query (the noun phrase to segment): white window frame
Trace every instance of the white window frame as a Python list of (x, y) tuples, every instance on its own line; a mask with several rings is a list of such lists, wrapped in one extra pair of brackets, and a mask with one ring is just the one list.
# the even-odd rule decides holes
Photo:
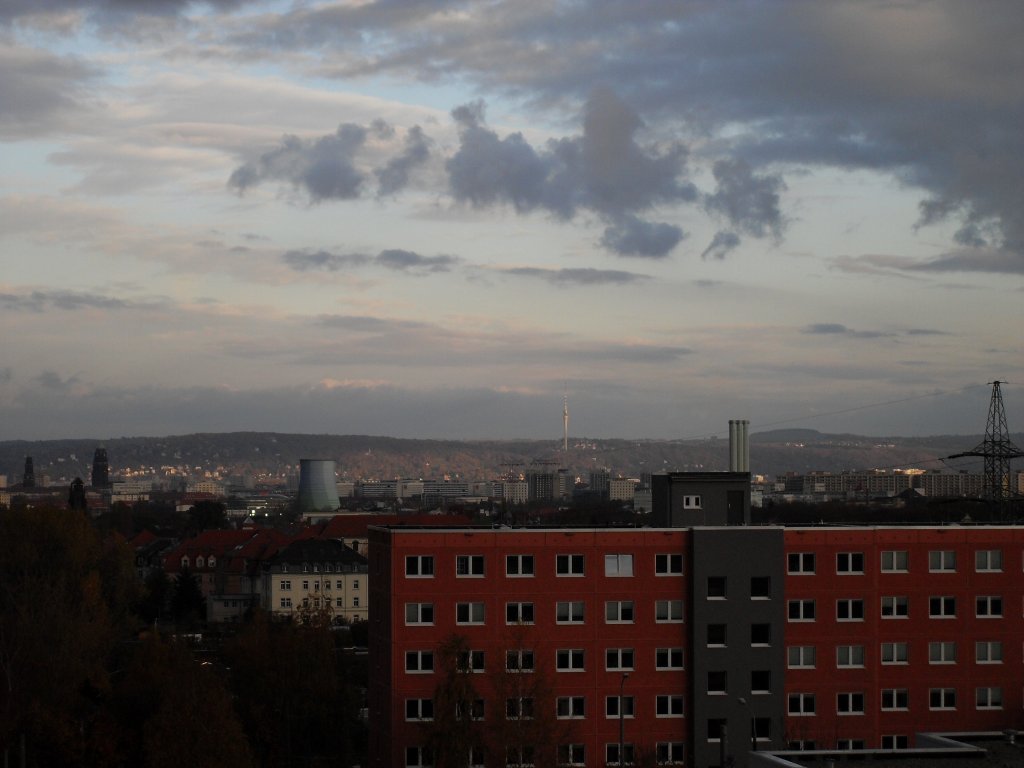
[(816, 716), (816, 698), (814, 693), (802, 693), (798, 692), (788, 694), (787, 701), (787, 714), (790, 716)]
[(536, 716), (534, 698), (530, 696), (522, 696), (520, 697), (507, 697), (505, 710), (506, 712), (505, 720), (532, 720)]
[(434, 603), (405, 603), (405, 626), (432, 626), (434, 623)]
[(672, 670), (680, 670), (684, 669), (684, 655), (682, 647), (665, 647), (656, 649), (655, 657), (656, 661), (655, 669), (659, 671)]
[(895, 735), (882, 735), (881, 740), (881, 748), (885, 750), (900, 750), (909, 748), (909, 739), (907, 735), (903, 734)]
[(535, 652), (531, 649), (513, 649), (506, 651), (506, 672), (513, 673), (531, 673), (535, 671)]
[(812, 669), (816, 668), (816, 647), (812, 645), (804, 646), (795, 645), (787, 647), (787, 668), (792, 669)]
[(434, 764), (433, 758), (429, 747), (423, 746), (410, 746), (406, 747), (405, 768), (431, 768)]
[(948, 665), (957, 663), (957, 645), (955, 641), (929, 641), (929, 664), (934, 665)]
[(787, 556), (787, 573), (790, 575), (814, 575), (816, 572), (816, 554), (813, 552), (790, 552)]
[(838, 622), (861, 622), (865, 621), (864, 604), (863, 599), (857, 598), (842, 598), (836, 600), (836, 618)]
[(605, 744), (605, 766), (611, 766), (632, 765), (635, 761), (635, 754), (633, 744), (628, 742), (622, 743), (622, 760), (619, 759), (619, 742), (614, 742)]
[(656, 696), (655, 718), (680, 718), (684, 717), (685, 709), (685, 699), (683, 695), (677, 694), (660, 694)]
[(655, 603), (655, 621), (660, 624), (669, 623), (682, 623), (684, 620), (684, 608), (682, 600), (657, 600)]
[[(941, 595), (939, 596), (929, 596), (929, 618), (934, 619), (956, 619), (956, 597), (949, 595)], [(935, 600), (941, 601), (936, 605)], [(938, 605), (939, 611), (935, 610)]]
[(864, 703), (864, 693), (859, 691), (853, 692), (843, 692), (837, 693), (837, 714), (841, 716), (857, 716), (865, 714)]
[(615, 578), (631, 577), (634, 575), (633, 564), (633, 554), (622, 553), (620, 554), (604, 554), (604, 562), (605, 576)]
[(1003, 618), (1003, 600), (1001, 596), (991, 595), (976, 596), (975, 601), (976, 613), (976, 617), (980, 619), (996, 619)]
[(583, 554), (561, 553), (563, 554), (556, 554), (556, 576), (566, 578), (585, 576), (585, 557)]
[(633, 671), (635, 662), (635, 649), (631, 648), (605, 648), (605, 665), (606, 671)]
[(685, 753), (684, 742), (656, 742), (655, 758), (658, 765), (682, 765), (685, 761)]
[[(408, 674), (431, 674), (434, 670), (434, 654), (432, 650), (414, 650), (405, 652), (405, 672)], [(414, 665), (409, 663), (415, 661)], [(429, 665), (425, 664), (429, 661)]]
[(585, 671), (585, 649), (579, 648), (556, 649), (556, 672), (581, 672)]
[(880, 648), (880, 661), (882, 665), (905, 665), (909, 663), (909, 643), (902, 641), (895, 642), (882, 642)]
[(434, 555), (407, 555), (405, 558), (405, 578), (434, 578)]
[(485, 569), (486, 565), (485, 560), (485, 556), (481, 554), (465, 554), (456, 556), (456, 578), (484, 578), (486, 573)]
[(882, 573), (905, 573), (909, 572), (909, 552), (906, 550), (886, 550), (881, 552), (880, 569)]
[[(474, 625), (485, 625), (485, 602), (460, 602), (456, 604), (456, 624), (465, 626)], [(465, 616), (460, 616), (465, 612)]]
[(837, 575), (863, 575), (865, 571), (864, 568), (865, 556), (863, 552), (840, 552), (836, 554), (836, 571)]
[(583, 624), (585, 621), (585, 601), (556, 601), (556, 624), (562, 624), (566, 625), (575, 624)]
[(1001, 549), (994, 549), (990, 550), (976, 550), (975, 555), (975, 571), (979, 573), (992, 572), (1002, 572), (1003, 568), (1003, 553)]
[(557, 764), (560, 766), (585, 766), (586, 762), (585, 755), (585, 745), (581, 743), (572, 743), (568, 744), (559, 744), (557, 749), (558, 753), (557, 758)]
[(814, 622), (816, 619), (816, 608), (815, 599), (795, 599), (787, 601), (787, 622)]
[[(632, 624), (635, 620), (635, 603), (631, 600), (621, 600), (619, 601), (606, 601), (605, 606), (605, 624)], [(612, 613), (619, 618), (611, 619), (607, 617)], [(630, 618), (622, 618), (623, 614), (628, 612)]]
[(909, 618), (909, 598), (906, 596), (882, 596), (881, 601), (881, 617), (884, 619), (904, 619)]
[(583, 696), (564, 696), (556, 698), (556, 719), (585, 719), (586, 715), (586, 698)]
[(532, 554), (510, 554), (505, 556), (505, 574), (507, 578), (531, 578), (535, 576), (535, 556)]
[(836, 648), (836, 666), (839, 669), (856, 668), (863, 668), (865, 665), (865, 647), (862, 645), (838, 645)]
[(507, 602), (505, 611), (506, 625), (531, 625), (535, 623), (535, 607), (533, 602)]
[(1003, 646), (1002, 641), (975, 641), (975, 663), (983, 665), (1003, 664)]
[(881, 711), (905, 711), (909, 710), (909, 690), (905, 688), (886, 688), (881, 690)]
[(485, 672), (485, 651), (478, 649), (468, 649), (460, 652), (457, 661), (457, 667), (459, 672), (477, 674)]
[(631, 695), (625, 695), (621, 697), (617, 695), (605, 696), (605, 708), (606, 718), (611, 719), (618, 719), (620, 706), (622, 707), (622, 719), (633, 719), (635, 716), (635, 697)]
[[(433, 721), (434, 715), (433, 698), (409, 698), (405, 700), (405, 721), (410, 722), (417, 721), (422, 722)], [(415, 709), (415, 715), (410, 717), (410, 708)], [(429, 710), (429, 713), (425, 715), (423, 710)]]
[(684, 562), (682, 553), (659, 553), (655, 555), (655, 574), (658, 576), (671, 576), (682, 575), (684, 572)]
[(935, 688), (930, 688), (928, 696), (929, 710), (937, 711), (944, 710), (942, 711), (956, 710), (956, 689), (949, 687), (939, 687)]
[(975, 688), (975, 706), (976, 710), (999, 710), (1003, 709), (1003, 692), (1001, 686), (983, 686)]

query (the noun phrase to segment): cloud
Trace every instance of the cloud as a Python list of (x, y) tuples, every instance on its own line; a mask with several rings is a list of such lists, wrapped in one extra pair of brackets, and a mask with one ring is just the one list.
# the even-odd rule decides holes
[(725, 218), (733, 228), (745, 234), (757, 237), (772, 236), (776, 241), (781, 238), (785, 223), (780, 208), (780, 192), (787, 188), (780, 175), (755, 175), (748, 163), (740, 159), (716, 161), (713, 167), (713, 174), (717, 182), (716, 193), (704, 197), (704, 205), (707, 210)]
[(948, 332), (934, 329), (913, 328), (907, 330), (906, 334), (910, 336), (945, 336), (952, 335)]
[(79, 130), (81, 124), (95, 107), (91, 90), (101, 74), (98, 68), (77, 58), (57, 56), (40, 50), (0, 43), (0, 106), (0, 137), (8, 139), (28, 139), (68, 130)]
[(66, 379), (62, 378), (59, 374), (51, 370), (45, 370), (33, 378), (32, 380), (35, 385), (44, 389), (61, 392), (71, 392), (81, 381), (75, 376), (70, 376)]
[(549, 269), (528, 267), (514, 267), (500, 270), (506, 274), (541, 279), (556, 285), (564, 286), (569, 285), (578, 285), (587, 286), (612, 284), (620, 285), (649, 280), (648, 276), (635, 273), (617, 270), (607, 270), (588, 268)]
[(663, 223), (647, 222), (628, 214), (606, 228), (600, 242), (602, 247), (619, 255), (652, 258), (663, 258), (686, 236), (680, 227)]
[[(88, 15), (94, 21), (114, 21), (135, 15), (148, 16), (164, 16), (180, 14), (190, 7), (196, 4), (195, 0), (6, 0), (0, 6), (0, 23), (21, 18), (63, 14), (69, 11)], [(221, 9), (229, 9), (243, 5), (252, 0), (203, 0), (204, 4)]]
[(402, 190), (408, 184), (410, 172), (417, 167), (423, 165), (429, 159), (431, 142), (419, 126), (413, 126), (407, 134), (403, 151), (375, 171), (378, 181), (378, 196), (392, 195)]
[(635, 137), (642, 125), (638, 115), (609, 89), (594, 90), (584, 106), (583, 134), (549, 141), (544, 148), (535, 148), (518, 132), (502, 137), (486, 126), (482, 101), (456, 108), (452, 114), (459, 127), (459, 148), (446, 162), (451, 193), (457, 201), (479, 207), (509, 204), (520, 214), (540, 209), (566, 221), (582, 210), (593, 212), (610, 223), (600, 244), (619, 255), (663, 257), (684, 237), (679, 226), (643, 221), (635, 215), (661, 204), (693, 202), (697, 197), (696, 188), (685, 179), (688, 151), (680, 142), (671, 142), (664, 147), (639, 144)]
[(375, 259), (375, 263), (392, 270), (420, 274), (424, 274), (448, 271), (461, 261), (457, 257), (446, 255), (428, 257), (409, 251), (398, 249), (382, 250)]
[(367, 316), (339, 315), (325, 315), (316, 319), (317, 324), (325, 327), (341, 329), (367, 333), (382, 333), (422, 328), (428, 328), (426, 324), (413, 321), (380, 318)]
[(372, 260), (369, 256), (362, 254), (335, 254), (323, 250), (311, 251), (292, 250), (283, 254), (281, 258), (288, 266), (297, 271), (325, 270), (334, 272), (345, 268), (363, 266)]
[(76, 311), (96, 309), (107, 310), (149, 310), (166, 307), (169, 303), (164, 299), (155, 299), (144, 301), (134, 301), (100, 294), (62, 290), (34, 290), (21, 293), (0, 293), (0, 309), (20, 311), (42, 312), (48, 309), (68, 311)]
[(851, 329), (842, 324), (830, 323), (817, 323), (806, 326), (802, 329), (801, 333), (812, 335), (839, 335), (851, 338), (864, 339), (890, 338), (896, 334), (877, 331), (859, 331)]
[(711, 242), (701, 254), (701, 259), (705, 259), (711, 258), (720, 260), (725, 258), (726, 255), (739, 246), (741, 241), (738, 235), (732, 232), (726, 231), (717, 231)]
[(958, 249), (931, 260), (919, 261), (907, 267), (918, 271), (941, 272), (964, 272), (968, 271), (1013, 274), (1024, 274), (1024, 250), (1019, 251), (1003, 248), (982, 247)]

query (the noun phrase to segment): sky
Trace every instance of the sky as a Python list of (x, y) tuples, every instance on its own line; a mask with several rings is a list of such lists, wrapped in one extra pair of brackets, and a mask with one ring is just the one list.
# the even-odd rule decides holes
[(879, 435), (979, 434), (984, 431), (992, 380), (1001, 380), (1011, 431), (1024, 430), (1024, 9), (1019, 0), (672, 2), (372, 0), (3, 0), (0, 17), (0, 440), (132, 436), (251, 430), (466, 439), (561, 437), (563, 398), (568, 398), (572, 436), (666, 439), (727, 434), (729, 418), (747, 418), (753, 432), (776, 426)]

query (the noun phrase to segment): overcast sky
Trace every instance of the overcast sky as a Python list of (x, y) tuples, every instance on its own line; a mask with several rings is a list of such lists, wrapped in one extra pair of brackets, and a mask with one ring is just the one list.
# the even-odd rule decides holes
[(198, 431), (265, 430), (450, 438), (561, 437), (562, 396), (568, 394), (573, 436), (665, 438), (727, 433), (728, 418), (750, 418), (752, 432), (774, 425), (892, 435), (983, 432), (992, 379), (1002, 379), (1011, 430), (1024, 429), (1024, 7), (1019, 1), (651, 2), (379, 0), (369, 1), (6, 0), (0, 4), (0, 439), (153, 435)]

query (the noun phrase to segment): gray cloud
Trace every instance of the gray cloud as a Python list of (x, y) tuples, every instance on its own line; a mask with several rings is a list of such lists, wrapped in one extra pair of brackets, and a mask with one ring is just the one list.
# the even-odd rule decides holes
[(0, 309), (19, 311), (43, 312), (48, 309), (75, 311), (94, 309), (111, 310), (125, 310), (134, 309), (150, 310), (167, 306), (167, 300), (159, 299), (144, 301), (133, 301), (99, 294), (60, 290), (35, 290), (23, 293), (0, 293)]
[(705, 197), (704, 202), (706, 209), (725, 218), (732, 227), (746, 234), (758, 237), (770, 235), (777, 240), (781, 238), (785, 222), (780, 209), (780, 192), (787, 188), (780, 175), (755, 175), (745, 160), (718, 160), (713, 167), (713, 173), (717, 183), (716, 192)]
[(1024, 274), (1024, 250), (1018, 251), (1007, 248), (984, 247), (975, 249), (967, 248), (953, 251), (937, 258), (908, 265), (909, 269), (934, 272), (956, 272), (975, 271), (995, 273)]
[(606, 228), (600, 242), (603, 247), (622, 256), (628, 256), (652, 258), (664, 258), (686, 235), (680, 227), (668, 224), (644, 221), (632, 215), (625, 215)]
[[(10, 21), (21, 17), (36, 16), (73, 11), (84, 13), (95, 21), (117, 20), (127, 16), (139, 15), (148, 16), (163, 16), (181, 13), (189, 7), (197, 4), (196, 0), (6, 0), (0, 6), (0, 21)], [(245, 4), (251, 0), (203, 0), (204, 5), (228, 9)]]
[(57, 56), (38, 50), (0, 44), (0, 136), (9, 139), (35, 138), (61, 130), (77, 128), (78, 124), (93, 107), (90, 89), (101, 73), (95, 66), (74, 58)]
[(305, 140), (293, 135), (284, 136), (280, 146), (239, 167), (231, 174), (228, 184), (240, 193), (269, 180), (287, 182), (305, 193), (313, 203), (331, 199), (353, 199), (360, 196), (365, 178), (364, 174), (355, 167), (355, 156), (365, 142), (367, 132), (365, 128), (350, 123), (340, 125), (335, 133), (312, 140)]
[(584, 285), (627, 284), (649, 279), (648, 276), (630, 272), (615, 270), (606, 270), (587, 268), (548, 269), (527, 267), (518, 267), (501, 270), (506, 274), (541, 279), (557, 285)]
[(459, 258), (453, 256), (443, 255), (428, 257), (410, 251), (398, 249), (382, 250), (375, 259), (375, 263), (392, 270), (423, 274), (449, 271), (454, 266), (461, 262)]
[(10, 383), (13, 379), (13, 372), (12, 368), (8, 366), (9, 367), (0, 368), (0, 385), (4, 385)]
[(804, 327), (801, 332), (805, 334), (814, 335), (839, 335), (851, 338), (864, 339), (889, 338), (896, 334), (877, 331), (860, 331), (851, 329), (844, 325), (833, 323), (816, 323)]
[(51, 370), (45, 370), (32, 379), (34, 384), (44, 389), (62, 392), (70, 391), (79, 381), (78, 377), (74, 376), (70, 376), (66, 379), (62, 378), (59, 374)]
[(378, 196), (392, 195), (403, 189), (408, 183), (410, 174), (413, 169), (424, 164), (429, 159), (431, 142), (419, 126), (413, 126), (409, 131), (405, 139), (405, 144), (401, 153), (388, 161), (386, 165), (375, 171), (378, 181)]
[(906, 334), (910, 336), (947, 336), (952, 334), (944, 331), (933, 329), (915, 328), (906, 330)]
[(720, 260), (725, 258), (726, 255), (739, 246), (741, 239), (735, 233), (728, 231), (717, 231), (711, 242), (701, 254), (702, 259), (706, 259), (711, 258)]
[(362, 254), (336, 254), (321, 250), (315, 251), (304, 251), (292, 250), (283, 254), (281, 258), (288, 266), (297, 271), (306, 271), (319, 270), (336, 271), (350, 267), (356, 267), (363, 266), (372, 260), (369, 256)]
[(584, 107), (583, 135), (549, 141), (545, 148), (535, 149), (519, 132), (502, 137), (485, 125), (483, 104), (479, 102), (454, 109), (452, 114), (459, 126), (460, 142), (458, 150), (446, 163), (451, 191), (456, 200), (479, 207), (510, 203), (521, 214), (540, 209), (566, 221), (584, 208), (611, 222), (600, 244), (621, 255), (663, 257), (684, 237), (680, 227), (641, 220), (635, 215), (661, 203), (693, 202), (697, 197), (696, 187), (685, 180), (687, 149), (676, 141), (664, 147), (638, 144), (636, 134), (642, 126), (639, 116), (609, 89), (597, 89), (589, 97)]
[(376, 334), (430, 327), (423, 323), (412, 321), (398, 320), (391, 318), (379, 318), (367, 316), (341, 315), (326, 315), (317, 318), (316, 323), (324, 327), (344, 329), (359, 332), (372, 333)]

